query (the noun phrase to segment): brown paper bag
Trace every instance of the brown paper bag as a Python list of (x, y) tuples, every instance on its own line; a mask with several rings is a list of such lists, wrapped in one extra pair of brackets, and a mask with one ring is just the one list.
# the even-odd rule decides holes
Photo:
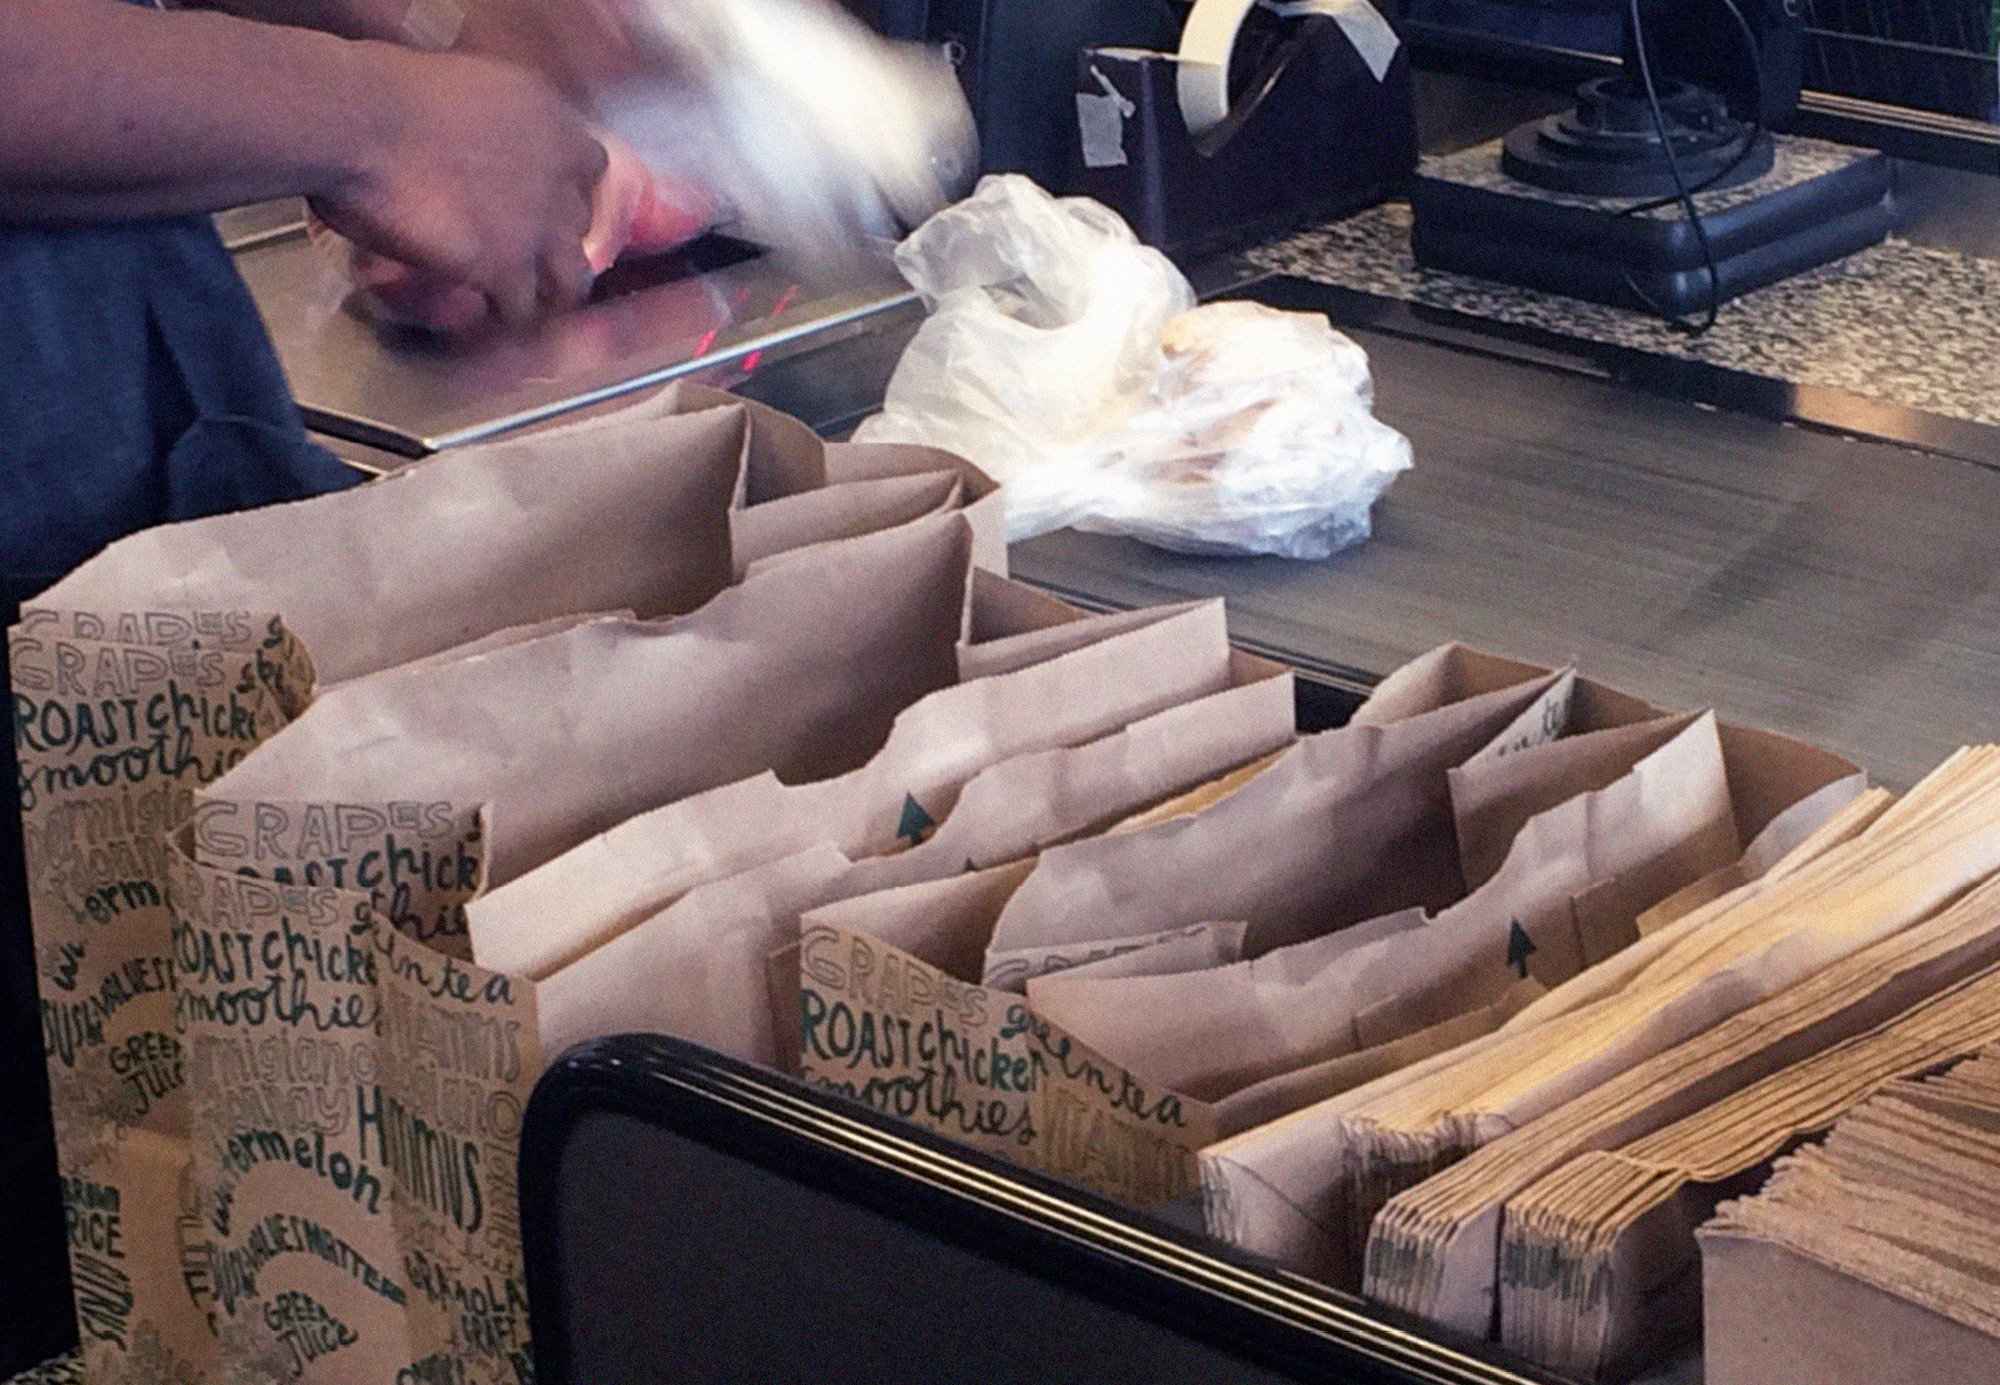
[[(976, 970), (1001, 909), (1032, 868), (1032, 862), (1022, 861), (851, 897), (823, 905), (802, 915), (802, 927), (826, 926), (843, 932), (864, 933), (960, 980)], [(797, 945), (787, 950), (796, 976)]]
[(1274, 1122), (1324, 1100), (1349, 1092), (1495, 1032), (1547, 990), (1530, 977), (1516, 983), (1499, 1000), (1401, 1038), (1278, 1073), (1233, 1092), (1216, 1102), (1219, 1139)]
[(1514, 1037), (1488, 1054), (1476, 1092), (1460, 1082), (1435, 1130), (1466, 1157), (1437, 1176), (1397, 1194), (1374, 1220), (1369, 1243), (1369, 1294), (1438, 1321), (1485, 1331), (1497, 1301), (1495, 1257), (1504, 1200), (1574, 1152), (1636, 1139), (1810, 1049), (1809, 1032), (1765, 1027), (1771, 1018), (1858, 969), (1865, 989), (1880, 980), (1864, 949), (1906, 947), (1902, 936), (2000, 867), (2000, 837), (1992, 826), (2000, 755), (1989, 749), (1960, 753), (1855, 838), (1830, 848), (1760, 893), (1753, 889), (1661, 954), (1618, 994)]
[[(963, 978), (976, 972), (999, 911), (1033, 865), (1025, 861), (852, 896), (825, 905), (801, 915), (800, 930), (823, 926), (873, 937), (948, 975)], [(801, 993), (800, 942), (795, 939), (771, 952), (767, 967), (780, 1067), (796, 1075), (801, 1071), (800, 1032)]]
[(1726, 1203), (1699, 1231), (1709, 1378), (1734, 1384), (1854, 1379), (1906, 1382), (1989, 1379), (2000, 1366), (2000, 1313), (1993, 1309), (2000, 1271), (1992, 1250), (1996, 1153), (1996, 1062), (1991, 1050), (1929, 1081), (1897, 1081), (1840, 1120), (1825, 1143), (1784, 1158), (1758, 1193)]
[[(730, 579), (729, 510), (823, 480), (824, 452), (803, 429), (778, 440), (739, 402), (673, 417), (671, 402), (651, 401), (631, 416), (446, 454), (367, 487), (264, 511), (164, 527), (118, 543), (31, 605), (13, 636), (18, 689), (38, 728), (23, 765), (44, 789), (28, 806), (32, 898), (45, 987), (60, 1025), (51, 1063), (64, 1172), (77, 1196), (151, 1230), (125, 1242), (122, 1263), (77, 1264), (90, 1331), (84, 1356), (95, 1375), (130, 1367), (155, 1380), (202, 1374), (214, 1342), (181, 1274), (178, 1247), (156, 1232), (181, 1214), (175, 1149), (186, 1155), (185, 1094), (167, 994), (152, 979), (168, 975), (170, 952), (163, 831), (186, 816), (195, 786), (211, 781), (298, 711), (313, 683), (310, 662), (267, 612), (291, 612), (319, 653), (319, 680), (334, 683), (472, 644), (497, 649), (522, 643), (597, 607), (653, 615), (694, 608)], [(133, 1062), (131, 1083), (103, 1070), (131, 1046), (162, 1057)]]
[[(960, 681), (967, 682), (1010, 674), (1149, 627), (1189, 609), (1196, 602), (1102, 614), (1088, 614), (1017, 584), (981, 579), (975, 582), (975, 606), (971, 619), (978, 631), (958, 650)], [(1050, 618), (1043, 606), (1058, 606), (1063, 613), (1060, 619)]]
[[(1298, 1108), (1266, 1127), (1252, 1127), (1202, 1156), (1212, 1231), (1301, 1271), (1358, 1284), (1359, 1250), (1376, 1205), (1457, 1153), (1457, 1135), (1352, 1127), (1348, 1107), (1473, 1054), (1503, 1037), (1486, 1021), (1503, 1019), (1491, 1006), (1520, 1007), (1505, 1028), (1525, 1022), (1543, 1002), (1513, 990), (1531, 976), (1552, 982), (1603, 956), (1588, 936), (1608, 924), (1612, 942), (1632, 934), (1634, 911), (1678, 882), (1655, 877), (1658, 864), (1701, 875), (1705, 862), (1737, 859), (1730, 839), (1747, 824), (1760, 831), (1783, 811), (1786, 792), (1800, 800), (1829, 789), (1821, 811), (1858, 787), (1853, 766), (1815, 751), (1727, 727), (1713, 727), (1675, 750), (1674, 762), (1696, 752), (1706, 767), (1700, 801), (1684, 802), (1687, 777), (1662, 759), (1649, 780), (1633, 779), (1620, 795), (1621, 808), (1602, 814), (1586, 799), (1553, 810), (1529, 841), (1517, 839), (1519, 866), (1502, 872), (1391, 958), (1378, 959), (1355, 1018), (1359, 1051), (1354, 1065), (1331, 1060), (1324, 1073), (1301, 1077), (1305, 1090), (1321, 1075), (1332, 1089), (1319, 1105)], [(1581, 678), (1574, 683), (1571, 716), (1580, 725), (1614, 725), (1649, 708)], [(1369, 1050), (1421, 1033), (1443, 1040), (1470, 1029), (1467, 1043), (1402, 1071), (1365, 1057)], [(1644, 820), (1655, 802), (1680, 801), (1696, 810), (1666, 842), (1648, 846), (1618, 824)], [(1391, 692), (1423, 684), (1454, 661), (1435, 653), (1412, 667), (1425, 678), (1395, 678), (1384, 684)], [(1716, 795), (1717, 748), (1728, 778), (1727, 792)], [(1519, 918), (1527, 946), (1515, 937), (1516, 907), (1541, 900)], [(1415, 1057), (1431, 1046), (1419, 1042), (1407, 1056), (1392, 1046), (1382, 1056)], [(1684, 717), (1665, 724), (1684, 736), (1695, 727)], [(1674, 841), (1696, 843), (1695, 854), (1665, 848)], [(1283, 1090), (1261, 1094), (1285, 1106)], [(1735, 802), (1739, 784), (1752, 807)], [(1654, 736), (1636, 732), (1638, 749)], [(1504, 774), (1508, 756), (1491, 763)], [(1595, 703), (1579, 716), (1575, 702)]]
[(836, 847), (822, 844), (691, 889), (673, 904), (540, 982), (535, 988), (544, 1051), (552, 1057), (583, 1039), (623, 1032), (654, 1032), (689, 1039), (746, 1060), (777, 1066), (783, 1061), (768, 988), (767, 961), (775, 945), (796, 937), (801, 913), (844, 896), (851, 863)]
[(361, 892), (264, 882), (197, 866), (178, 851), (172, 856), (177, 1018), (191, 1104), (191, 1222), (180, 1235), (190, 1291), (216, 1330), (227, 1375), (333, 1382), (407, 1375), (501, 1382), (530, 1375), (514, 1170), (522, 1114), (540, 1063), (531, 1003), (519, 984), (434, 952), (396, 933)]
[(998, 922), (994, 951), (1109, 939), (1217, 919), (1247, 921), (1246, 955), (1254, 956), (1367, 918), (1416, 905), (1447, 903), (1463, 894), (1446, 800), (1445, 770), (1485, 744), (1557, 681), (1549, 675), (1385, 726), (1352, 726), (1306, 738), (1234, 792), (1200, 811), (1130, 832), (1082, 841), (1048, 851)]
[(1238, 765), (1258, 761), (1292, 742), (1295, 717), (1291, 675), (1264, 661), (1235, 651), (1230, 657), (1229, 685), (1221, 691), (1159, 711), (1093, 742), (1023, 755), (990, 766), (968, 782), (935, 832), (906, 851), (856, 862), (856, 885), (874, 890), (925, 879), (966, 867), (1016, 860), (1103, 827), (1142, 807)]
[(964, 481), (958, 473), (948, 471), (913, 476), (847, 483), (778, 499), (732, 512), (731, 541), (736, 577), (740, 580), (752, 565), (782, 552), (879, 531), (931, 515), (963, 509)]
[[(829, 491), (867, 483), (951, 473), (961, 478), (963, 493), (956, 505), (973, 532), (973, 562), (979, 569), (1005, 577), (1008, 572), (1004, 498), (997, 483), (966, 459), (940, 449), (914, 444), (871, 444), (831, 443), (823, 445), (824, 488)], [(794, 485), (792, 491), (810, 493), (813, 487)]]
[[(1361, 925), (1215, 973), (1094, 983), (1056, 978), (1029, 993), (1038, 1010), (1123, 1063), (1191, 1094), (1213, 1100), (1277, 1074), (1392, 1042), (1493, 1005), (1531, 973), (1544, 986), (1565, 979), (1613, 948), (1610, 941), (1574, 927), (1571, 902), (1596, 870), (1612, 881), (1670, 870), (1667, 887), (1735, 856), (1733, 822), (1712, 722), (1684, 718), (1644, 724), (1644, 736), (1611, 731), (1553, 743), (1454, 771), (1454, 783), (1481, 785), (1480, 772), (1496, 771), (1515, 804), (1533, 799), (1515, 765), (1534, 765), (1560, 749), (1558, 785), (1609, 780), (1602, 791), (1538, 814), (1521, 848), (1484, 887), (1430, 921), (1417, 909)], [(1625, 776), (1632, 782), (1618, 794), (1609, 790)], [(1603, 932), (1622, 937), (1614, 920)]]
[[(402, 931), (446, 949), (466, 951), (462, 905), (487, 881), (507, 881), (637, 812), (766, 769), (799, 781), (831, 777), (866, 761), (905, 707), (953, 680), (955, 643), (962, 628), (969, 535), (958, 516), (946, 516), (840, 544), (819, 562), (781, 566), (724, 593), (693, 615), (655, 626), (603, 621), (465, 661), (378, 676), (336, 688), (197, 801), (196, 850), (206, 863), (320, 884), (353, 881), (382, 895), (382, 908)], [(378, 817), (341, 814), (346, 804), (400, 804)], [(475, 836), (478, 808), (495, 803), (491, 839)]]
[(995, 989), (1026, 990), (1038, 1010), (1044, 1008), (1032, 998), (1036, 982), (1056, 975), (1071, 980), (1109, 980), (1164, 976), (1207, 971), (1241, 961), (1242, 942), (1247, 926), (1239, 922), (1195, 924), (1145, 935), (1068, 947), (1029, 949), (1017, 954), (995, 954)]
[(734, 496), (734, 506), (750, 505), (823, 487), (828, 481), (824, 444), (804, 422), (754, 400), (682, 379), (632, 400), (614, 399), (500, 437), (505, 442), (564, 439), (605, 429), (638, 433), (670, 418), (721, 408), (735, 409), (743, 414), (746, 424), (736, 453), (740, 477)]
[(1476, 890), (1498, 873), (1522, 827), (1533, 817), (1581, 794), (1601, 790), (1630, 771), (1631, 767), (1684, 729), (1685, 719), (1656, 716), (1611, 728), (1580, 730), (1572, 726), (1558, 739), (1502, 755), (1482, 755), (1448, 772), (1462, 864), (1469, 888)]
[(311, 682), (310, 662), (280, 624), (241, 612), (135, 612), (129, 618), (35, 609), (10, 633), (25, 853), (42, 986), (44, 1031), (58, 1150), (70, 1212), (119, 1228), (116, 1243), (74, 1245), (71, 1260), (86, 1371), (105, 1380), (129, 1370), (202, 1377), (214, 1362), (214, 1339), (183, 1282), (178, 1243), (188, 1118), (184, 1058), (175, 1027), (166, 830), (189, 814), (196, 785), (218, 777), (301, 709)]
[(968, 983), (876, 938), (816, 921), (805, 925), (800, 945), (802, 1073), (809, 1080), (973, 1145), (1138, 1206), (1153, 1205), (1182, 1195), (1196, 1186), (1195, 1151), (1213, 1138), (1213, 1116), (1206, 1107), (1133, 1076), (1033, 1014), (1021, 997)]
[[(635, 431), (684, 415), (727, 407), (744, 415), (745, 425), (738, 450), (739, 476), (729, 515), (735, 574), (740, 578), (751, 563), (779, 552), (886, 528), (946, 508), (960, 509), (974, 529), (975, 562), (996, 573), (1006, 573), (1004, 517), (996, 483), (964, 459), (934, 448), (905, 445), (826, 445), (804, 423), (762, 403), (680, 380), (633, 403), (603, 407), (567, 421), (508, 436), (507, 441), (546, 442), (607, 429)], [(925, 506), (918, 497), (949, 487), (955, 478), (961, 495)]]
[[(219, 997), (208, 1039), (256, 1047), (256, 1029), (288, 1036), (323, 1012), (370, 1031), (381, 1077), (362, 1089), (352, 1134), (360, 1147), (320, 1154), (320, 1143), (343, 1131), (333, 1112), (311, 1112), (283, 1127), (296, 1155), (310, 1128), (313, 1160), (233, 1170), (261, 1193), (260, 1220), (247, 1229), (211, 1211), (243, 1150), (273, 1129), (229, 1105), (195, 1112), (196, 1181), (211, 1209), (205, 1224), (209, 1260), (250, 1270), (226, 1322), (221, 1348), (232, 1364), (270, 1352), (273, 1315), (298, 1309), (343, 1325), (324, 1328), (333, 1347), (307, 1374), (333, 1379), (448, 1360), (470, 1380), (511, 1379), (526, 1347), (517, 1232), (508, 1203), (474, 1178), (477, 1169), (511, 1190), (513, 1143), (474, 1119), (521, 1100), (539, 1068), (538, 1024), (525, 983), (471, 966), (426, 944), (463, 944), (451, 919), (496, 862), (517, 871), (611, 813), (763, 763), (812, 774), (864, 752), (902, 705), (952, 676), (952, 652), (962, 628), (968, 540), (963, 520), (952, 515), (842, 544), (812, 565), (781, 565), (661, 628), (598, 621), (466, 660), (380, 674), (336, 688), (200, 796), (189, 840), (198, 855), (174, 901), (181, 938), (207, 938), (227, 963), (212, 974), (233, 984), (245, 975), (228, 902), (261, 888), (267, 894), (362, 885), (371, 934), (380, 972), (354, 981), (371, 949), (316, 913), (280, 921), (254, 960), (268, 971), (279, 955), (300, 977), (341, 982), (323, 995), (295, 980), (285, 994), (306, 1004), (269, 1017), (228, 1010), (242, 994)], [(312, 1238), (369, 1267), (359, 1282), (372, 1312), (322, 1277), (295, 1291), (274, 1264), (314, 1253)], [(390, 1200), (331, 1202), (319, 1184), (350, 1166), (355, 1189), (371, 1129)], [(730, 709), (711, 688), (768, 687), (767, 706)], [(877, 671), (822, 695), (828, 659)], [(399, 1025), (415, 1025), (395, 1068), (389, 1065)], [(485, 714), (470, 736), (458, 716), (470, 705)], [(660, 779), (616, 772), (635, 758)], [(475, 1078), (500, 1085), (483, 1094), (465, 1086)], [(186, 1020), (200, 996), (177, 996)], [(734, 710), (727, 738), (713, 726)], [(273, 1259), (270, 1282), (253, 1271)]]
[(263, 611), (281, 615), (310, 651), (321, 683), (337, 683), (442, 650), (497, 630), (579, 612), (631, 609), (646, 617), (694, 610), (730, 581), (727, 511), (739, 484), (745, 419), (741, 409), (720, 409), (646, 424), (486, 445), (441, 455), (360, 487), (291, 504), (150, 529), (120, 541), (37, 599), (34, 608), (91, 612), (115, 623), (122, 614)]
[(1793, 1246), (1763, 1228), (1729, 1222), (1702, 1230), (1703, 1282), (1715, 1299), (1705, 1322), (1706, 1357), (1715, 1362), (1704, 1378), (1716, 1385), (1814, 1385), (1833, 1380), (1872, 1380), (1888, 1385), (1926, 1385), (1930, 1382), (1988, 1380), (2000, 1371), (2000, 1332), (1947, 1318), (1904, 1295)]
[[(1548, 987), (1565, 981), (1637, 937), (1632, 921), (1638, 909), (1739, 856), (1740, 850), (1714, 719), (1707, 715), (1670, 720), (1668, 738), (1605, 788), (1569, 799), (1529, 820), (1491, 881), (1437, 918), (1407, 946), (1376, 958), (1355, 985), (1356, 1027), (1364, 1046), (1392, 1040), (1498, 998), (1515, 981), (1531, 975)], [(1581, 916), (1573, 905), (1578, 896), (1606, 881), (1634, 881), (1638, 898), (1632, 912)], [(1624, 749), (1643, 749), (1650, 738), (1641, 738)], [(1578, 925), (1595, 919), (1601, 927), (1587, 931)]]
[(1034, 1012), (1061, 1026), (1113, 1060), (1187, 1094), (1213, 1102), (1276, 1073), (1305, 1065), (1320, 1055), (1351, 1052), (1355, 1047), (1352, 1013), (1340, 1005), (1346, 966), (1385, 940), (1425, 924), (1424, 911), (1413, 908), (1228, 965), (1108, 978), (1060, 970), (1027, 979), (1027, 995)]
[[(562, 894), (541, 884), (567, 872), (573, 897), (609, 898), (606, 887), (656, 867), (661, 896), (686, 889), (679, 899), (538, 978), (548, 1051), (590, 1035), (640, 1027), (675, 1034), (757, 1062), (779, 1061), (764, 1015), (765, 954), (795, 939), (797, 910), (766, 909), (754, 892), (738, 899), (736, 914), (688, 913), (707, 880), (745, 880), (764, 859), (817, 842), (844, 865), (810, 904), (963, 873), (974, 864), (970, 851), (1021, 856), (1045, 836), (1062, 836), (1291, 735), (1290, 680), (1251, 670), (1258, 681), (1167, 708), (1107, 737), (1004, 759), (976, 773), (952, 803), (949, 790), (971, 754), (1000, 753), (1014, 740), (1061, 739), (1117, 721), (1121, 702), (1142, 709), (1202, 678), (1201, 643), (1164, 659), (1156, 654), (1186, 641), (1176, 626), (1220, 611), (1198, 609), (1023, 669), (941, 691), (912, 709), (871, 764), (845, 777), (787, 789), (766, 776), (681, 801), (638, 818), (467, 907), (480, 957), (493, 956), (480, 940), (504, 903), (508, 916), (541, 927), (532, 939), (545, 945), (554, 937), (544, 914), (522, 904), (532, 893), (555, 911)], [(932, 836), (914, 848), (845, 863), (865, 851), (894, 851), (893, 833), (923, 830), (910, 816), (913, 803), (945, 815)], [(568, 871), (589, 858), (606, 861), (603, 871)], [(1218, 619), (1211, 654), (1222, 655)]]
[[(1382, 727), (1545, 677), (1549, 670), (1452, 642), (1421, 654), (1385, 677), (1350, 717), (1349, 725)], [(1550, 684), (1554, 697), (1537, 707), (1535, 720), (1548, 722), (1548, 736), (1567, 718), (1567, 702), (1574, 684)]]
[[(836, 777), (774, 771), (713, 786), (707, 793), (666, 795), (659, 810), (626, 817), (577, 849), (549, 856), (544, 867), (495, 892), (468, 915), (477, 956), (502, 970), (539, 979), (573, 963), (695, 885), (826, 841), (853, 858), (895, 850), (899, 839), (919, 838), (948, 815), (966, 781), (990, 765), (1023, 753), (1094, 740), (1134, 720), (1227, 687), (1230, 663), (1220, 602), (1156, 613), (1155, 619), (1121, 631), (1092, 621), (1072, 622), (1101, 636), (1061, 656), (1005, 674), (942, 688), (898, 711), (886, 737), (873, 736), (867, 761)], [(866, 600), (858, 588), (839, 599)]]
[[(1778, 816), (1809, 795), (1838, 783), (1848, 785), (1835, 795), (1843, 801), (1857, 792), (1858, 768), (1836, 754), (1786, 736), (1723, 721), (1719, 726), (1741, 841), (1753, 843)], [(1545, 674), (1545, 668), (1454, 643), (1429, 651), (1391, 673), (1352, 716), (1349, 725), (1384, 725)], [(1634, 724), (1666, 714), (1660, 707), (1592, 679), (1574, 676), (1525, 713), (1509, 734), (1497, 737), (1484, 753), (1496, 756), (1566, 734), (1579, 734)]]
[[(1678, 1316), (1667, 1312), (1656, 1289), (1671, 1280), (1689, 1278), (1697, 1255), (1692, 1230), (1717, 1201), (1694, 1185), (1738, 1178), (1804, 1134), (1820, 1130), (1891, 1075), (1923, 1070), (1988, 1041), (2000, 1030), (1992, 1005), (2000, 984), (1989, 968), (2000, 952), (1999, 891), (1990, 881), (1935, 918), (1855, 956), (1685, 1044), (1679, 1075), (1662, 1075), (1661, 1092), (1731, 1063), (1742, 1071), (1755, 1062), (1774, 1071), (1615, 1151), (1585, 1155), (1509, 1197), (1501, 1250), (1500, 1302), (1503, 1339), (1564, 1372), (1591, 1375), (1694, 1336), (1700, 1301), (1687, 1302)], [(1593, 1245), (1547, 1224), (1590, 1206)], [(1580, 1186), (1593, 1172), (1605, 1175), (1619, 1205), (1599, 1208)], [(1561, 1322), (1559, 1344), (1526, 1322), (1531, 1312)]]

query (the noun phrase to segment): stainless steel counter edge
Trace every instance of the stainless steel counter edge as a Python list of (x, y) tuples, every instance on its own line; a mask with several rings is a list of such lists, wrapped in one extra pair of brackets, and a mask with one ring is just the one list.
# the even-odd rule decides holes
[[(742, 360), (752, 355), (811, 345), (876, 318), (919, 303), (918, 295), (910, 289), (881, 296), (861, 294), (816, 302), (794, 322), (755, 332), (731, 342), (725, 332), (716, 347), (695, 356), (642, 370), (632, 376), (531, 407), (416, 439), (427, 454), (481, 441), (631, 393)], [(310, 427), (396, 450), (391, 439), (366, 421), (302, 403), (301, 408)]]

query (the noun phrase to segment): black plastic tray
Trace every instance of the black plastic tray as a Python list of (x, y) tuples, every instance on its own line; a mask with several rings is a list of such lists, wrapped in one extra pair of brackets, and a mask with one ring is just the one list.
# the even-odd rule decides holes
[(802, 1083), (668, 1037), (628, 1034), (580, 1045), (555, 1063), (538, 1085), (524, 1125), (521, 1195), (539, 1385), (614, 1385), (643, 1381), (977, 1382), (981, 1385), (1198, 1381), (1216, 1385), (1309, 1381), (1526, 1385), (1555, 1379), (1506, 1362), (1488, 1346), (1457, 1343), (1176, 1226), (991, 1158)]

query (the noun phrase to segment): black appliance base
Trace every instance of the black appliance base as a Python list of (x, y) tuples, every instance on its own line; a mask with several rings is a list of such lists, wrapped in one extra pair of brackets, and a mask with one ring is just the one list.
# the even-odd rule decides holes
[[(1420, 175), (1414, 182), (1412, 250), (1417, 264), (1611, 305), (1680, 316), (1706, 311), (1712, 278), (1699, 240), (1685, 215), (1620, 215), (1621, 201), (1544, 195), (1532, 189), (1479, 186)], [(1715, 300), (1720, 302), (1852, 253), (1882, 239), (1893, 225), (1892, 168), (1886, 156), (1875, 155), (1760, 196), (1732, 199), (1701, 215), (1714, 259)]]

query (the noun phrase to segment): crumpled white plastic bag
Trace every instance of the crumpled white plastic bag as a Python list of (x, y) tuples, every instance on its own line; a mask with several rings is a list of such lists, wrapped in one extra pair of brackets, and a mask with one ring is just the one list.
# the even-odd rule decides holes
[(862, 424), (856, 440), (921, 442), (959, 452), (1002, 482), (1011, 540), (1068, 525), (1131, 536), (1181, 552), (1320, 558), (1368, 536), (1370, 505), (1412, 458), (1406, 438), (1371, 416), (1372, 388), (1365, 353), (1318, 315), (1287, 313), (1240, 301), (1195, 307), (1191, 286), (1164, 255), (1140, 244), (1116, 213), (1084, 198), (1055, 199), (1020, 174), (984, 178), (971, 198), (932, 217), (897, 248), (896, 264), (933, 309), (891, 376), (882, 412)]

